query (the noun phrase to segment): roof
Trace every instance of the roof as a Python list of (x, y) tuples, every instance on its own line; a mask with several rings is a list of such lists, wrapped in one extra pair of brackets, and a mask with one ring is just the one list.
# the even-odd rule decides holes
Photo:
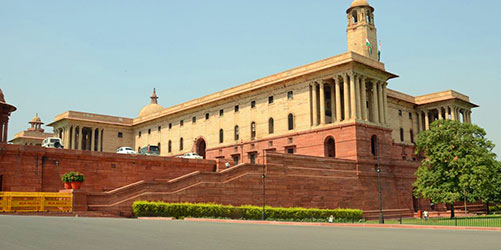
[(370, 5), (366, 0), (354, 0), (348, 9), (347, 12), (348, 13), (350, 12), (352, 8), (359, 7), (368, 7), (372, 9), (373, 12), (374, 10), (375, 9), (371, 6)]

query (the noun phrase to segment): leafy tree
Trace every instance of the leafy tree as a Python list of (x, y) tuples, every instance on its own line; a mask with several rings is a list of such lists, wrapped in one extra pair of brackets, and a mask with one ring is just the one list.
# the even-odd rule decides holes
[(501, 178), (499, 165), (493, 152), (494, 144), (486, 138), (486, 131), (476, 125), (448, 120), (438, 120), (431, 125), (430, 129), (419, 134), (417, 144), (417, 153), (425, 156), (416, 172), (417, 180), (414, 184), (416, 197), (426, 198), (435, 203), (443, 203), (451, 205), (451, 217), (454, 217), (454, 202), (465, 200), (472, 202), (480, 200), (487, 202), (499, 199)]

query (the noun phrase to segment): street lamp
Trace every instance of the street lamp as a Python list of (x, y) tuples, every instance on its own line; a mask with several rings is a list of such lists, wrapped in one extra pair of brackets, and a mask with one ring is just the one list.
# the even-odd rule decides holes
[(377, 166), (378, 182), (378, 186), (379, 204), (379, 222), (380, 224), (384, 224), (384, 217), (382, 209), (382, 200), (381, 181), (381, 176), (380, 159), (379, 140), (376, 143), (377, 161)]
[(263, 160), (262, 164), (263, 162), (262, 170), (263, 168), (262, 175), (262, 185), (263, 183), (262, 190), (263, 194), (262, 192), (263, 197), (262, 200), (263, 201), (262, 208), (262, 219), (264, 222), (265, 218), (265, 177), (266, 179), (265, 170), (265, 158), (264, 153), (265, 155), (265, 150), (263, 150), (263, 155), (262, 153)]

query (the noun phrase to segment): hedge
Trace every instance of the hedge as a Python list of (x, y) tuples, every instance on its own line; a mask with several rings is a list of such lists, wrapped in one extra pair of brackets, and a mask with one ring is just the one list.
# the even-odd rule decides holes
[[(175, 203), (136, 201), (132, 206), (134, 214), (138, 217), (169, 217), (182, 218), (186, 217), (201, 218), (227, 218), (253, 220), (260, 220), (262, 216), (262, 207), (246, 205), (237, 207), (229, 205), (207, 204)], [(362, 219), (363, 213), (361, 210), (351, 209), (317, 209), (295, 208), (267, 207), (265, 209), (266, 218), (272, 220), (290, 220), (299, 221), (326, 220), (332, 215), (336, 221), (357, 221)]]
[(491, 206), (490, 205), (489, 210), (491, 213), (495, 213), (496, 214), (501, 213), (501, 205), (493, 205), (495, 206)]

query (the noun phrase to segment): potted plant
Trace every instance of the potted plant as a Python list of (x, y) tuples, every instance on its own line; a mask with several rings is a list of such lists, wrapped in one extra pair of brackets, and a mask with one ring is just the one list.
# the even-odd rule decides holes
[(73, 189), (80, 189), (81, 185), (84, 181), (85, 179), (84, 175), (78, 172), (71, 172), (70, 171), (69, 176), (71, 183), (72, 190)]
[(65, 189), (69, 189), (73, 188), (71, 186), (71, 182), (69, 173), (65, 173), (61, 178), (62, 182), (63, 182), (64, 186)]

